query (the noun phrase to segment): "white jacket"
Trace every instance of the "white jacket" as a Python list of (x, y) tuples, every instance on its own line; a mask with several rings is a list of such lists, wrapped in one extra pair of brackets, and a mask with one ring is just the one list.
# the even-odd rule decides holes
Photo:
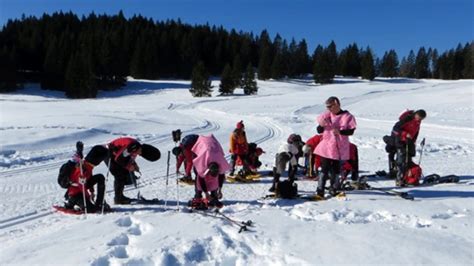
[(279, 146), (278, 153), (287, 153), (290, 155), (291, 159), (290, 158), (290, 163), (292, 166), (296, 166), (297, 165), (297, 161), (296, 156), (297, 155), (299, 151), (297, 147), (294, 145), (286, 142)]

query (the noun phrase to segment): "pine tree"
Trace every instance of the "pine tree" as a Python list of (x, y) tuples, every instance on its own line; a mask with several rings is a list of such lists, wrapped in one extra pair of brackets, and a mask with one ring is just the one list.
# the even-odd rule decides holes
[(273, 62), (271, 68), (271, 77), (274, 79), (280, 79), (284, 77), (285, 67), (284, 60), (283, 56), (281, 52), (277, 52), (275, 55), (274, 59), (272, 60)]
[(372, 51), (368, 46), (367, 49), (362, 53), (361, 68), (361, 75), (363, 79), (373, 80), (375, 77), (375, 69), (373, 55)]
[(452, 79), (461, 79), (464, 68), (464, 50), (463, 46), (459, 43), (454, 53), (452, 73)]
[(43, 67), (43, 73), (41, 81), (41, 89), (47, 89), (64, 90), (64, 69), (66, 66), (62, 63), (63, 59), (59, 57), (61, 56), (58, 42), (57, 38), (53, 37), (50, 42), (47, 50)]
[(421, 47), (418, 52), (415, 62), (415, 74), (417, 79), (421, 79), (428, 78), (429, 76), (429, 60), (428, 56), (424, 47)]
[(201, 61), (193, 68), (192, 75), (192, 79), (190, 91), (193, 96), (196, 97), (210, 97), (211, 95), (212, 89), (211, 82), (209, 79), (209, 75), (202, 61)]
[(79, 52), (70, 57), (66, 73), (65, 81), (66, 91), (66, 96), (70, 98), (95, 98), (97, 94), (97, 90), (96, 83), (92, 70), (90, 57), (84, 52)]
[(246, 71), (244, 74), (243, 82), (243, 86), (244, 94), (246, 95), (257, 94), (258, 90), (257, 83), (255, 79), (255, 75), (254, 70), (251, 64), (249, 63), (247, 66)]
[(400, 64), (399, 72), (399, 76), (402, 77), (408, 77), (408, 74), (410, 70), (410, 66), (408, 65), (407, 60), (405, 57), (403, 57)]
[(416, 62), (416, 58), (413, 50), (410, 50), (409, 54), (406, 61), (407, 67), (406, 73), (406, 77), (411, 78), (415, 78), (416, 76), (416, 65), (415, 67)]
[(338, 64), (337, 59), (338, 61), (338, 55), (336, 45), (334, 41), (330, 41), (332, 42), (327, 46), (328, 59), (330, 63), (330, 75), (335, 76), (337, 73), (337, 68)]
[(272, 49), (270, 40), (268, 34), (266, 30), (264, 30), (261, 34), (259, 42), (260, 47), (259, 52), (258, 75), (258, 79), (262, 80), (266, 80), (270, 78), (271, 78), (272, 53)]
[(466, 79), (474, 79), (474, 42), (470, 42), (472, 43), (467, 43), (464, 48), (464, 68), (462, 74), (463, 78)]
[(313, 76), (316, 83), (324, 84), (331, 83), (332, 83), (334, 77), (331, 68), (331, 62), (330, 62), (328, 53), (327, 49), (322, 49), (324, 48), (320, 45), (319, 44), (315, 51), (314, 55), (314, 59)]
[(10, 49), (5, 46), (0, 48), (0, 92), (10, 92), (22, 87), (20, 83), (20, 79), (16, 71), (16, 63), (17, 61), (16, 56), (17, 56), (15, 47)]
[(229, 64), (226, 64), (222, 73), (221, 77), (221, 81), (219, 87), (219, 91), (221, 95), (228, 95), (233, 94), (235, 87), (235, 82), (233, 78), (232, 71), (232, 70)]
[(439, 67), (438, 63), (439, 55), (437, 49), (433, 49), (430, 59), (432, 72), (432, 78), (438, 79), (439, 77)]
[(232, 71), (232, 78), (234, 86), (234, 88), (240, 87), (242, 82), (242, 73), (243, 69), (239, 54), (234, 58), (233, 62)]
[(385, 52), (381, 62), (381, 73), (383, 77), (395, 77), (399, 75), (399, 64), (398, 57), (395, 51), (396, 50), (390, 50), (389, 52)]
[(342, 62), (341, 60), (342, 75), (356, 77), (361, 75), (361, 68), (359, 50), (357, 46), (358, 45), (354, 43), (343, 50), (345, 52), (341, 52)]

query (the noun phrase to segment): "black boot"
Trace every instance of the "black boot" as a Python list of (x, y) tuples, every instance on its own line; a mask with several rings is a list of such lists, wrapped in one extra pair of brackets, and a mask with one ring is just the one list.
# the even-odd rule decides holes
[(121, 182), (117, 182), (117, 178), (114, 182), (115, 197), (114, 198), (114, 204), (129, 204), (131, 203), (131, 199), (127, 197), (124, 196), (123, 193), (125, 185)]
[(281, 175), (276, 173), (274, 173), (273, 183), (271, 189), (270, 187), (269, 192), (275, 192), (277, 188), (279, 181)]

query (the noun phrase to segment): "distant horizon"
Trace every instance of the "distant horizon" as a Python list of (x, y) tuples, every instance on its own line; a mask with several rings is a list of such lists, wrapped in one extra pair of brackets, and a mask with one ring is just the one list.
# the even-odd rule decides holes
[(348, 0), (317, 0), (313, 1), (301, 0), (290, 1), (276, 0), (272, 1), (262, 0), (253, 1), (247, 0), (229, 0), (227, 5), (215, 0), (204, 0), (198, 5), (189, 0), (164, 1), (139, 0), (131, 4), (125, 0), (84, 1), (78, 2), (67, 0), (47, 0), (39, 2), (27, 0), (0, 0), (0, 26), (4, 26), (8, 20), (21, 19), (22, 15), (40, 17), (44, 14), (51, 15), (56, 12), (72, 12), (80, 18), (93, 12), (97, 15), (117, 15), (121, 9), (126, 19), (140, 15), (153, 21), (180, 20), (184, 24), (222, 27), (228, 31), (247, 32), (258, 36), (265, 28), (273, 41), (277, 33), (289, 42), (293, 38), (298, 42), (305, 38), (308, 46), (308, 54), (312, 55), (317, 45), (327, 46), (333, 39), (339, 52), (350, 44), (355, 43), (361, 48), (370, 47), (378, 58), (383, 57), (384, 53), (392, 49), (396, 50), (399, 60), (408, 55), (411, 49), (416, 53), (420, 47), (437, 49), (439, 53), (456, 48), (460, 42), (463, 46), (474, 40), (473, 26), (474, 3), (466, 0), (433, 0), (429, 1), (415, 0), (402, 0), (396, 1), (388, 0), (381, 4), (374, 0), (364, 0), (353, 3)]

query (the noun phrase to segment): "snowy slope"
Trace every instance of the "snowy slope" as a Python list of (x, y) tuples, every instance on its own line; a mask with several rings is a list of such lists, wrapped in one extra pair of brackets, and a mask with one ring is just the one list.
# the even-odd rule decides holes
[[(232, 265), (399, 264), (473, 265), (474, 261), (474, 155), (474, 84), (472, 80), (458, 81), (379, 79), (373, 82), (340, 78), (333, 84), (319, 87), (309, 80), (259, 81), (259, 95), (243, 96), (240, 89), (235, 96), (193, 99), (188, 91), (189, 81), (162, 81), (130, 80), (124, 89), (113, 92), (102, 92), (94, 100), (67, 100), (61, 93), (41, 91), (33, 85), (19, 92), (0, 95), (0, 146), (0, 265), (39, 265), (213, 265), (217, 264)], [(356, 116), (358, 127), (351, 140), (359, 146), (360, 169), (369, 172), (385, 169), (387, 164), (382, 136), (388, 134), (399, 114), (405, 108), (426, 108), (428, 116), (423, 123), (419, 138), (427, 139), (422, 165), (425, 173), (458, 174), (462, 178), (460, 183), (428, 187), (403, 189), (416, 197), (416, 201), (408, 201), (375, 192), (363, 191), (349, 193), (346, 200), (333, 199), (323, 202), (304, 202), (300, 200), (262, 200), (271, 184), (270, 177), (253, 184), (225, 184), (224, 189), (224, 213), (238, 220), (256, 222), (252, 232), (238, 233), (238, 229), (222, 219), (175, 211), (178, 199), (174, 173), (166, 193), (166, 157), (153, 164), (139, 158), (143, 176), (139, 190), (144, 196), (168, 199), (167, 206), (115, 206), (117, 212), (105, 215), (71, 216), (54, 213), (51, 208), (52, 204), (61, 202), (64, 191), (56, 183), (57, 168), (70, 156), (76, 141), (82, 139), (87, 149), (126, 134), (158, 147), (164, 156), (174, 146), (170, 132), (178, 127), (185, 133), (214, 134), (227, 150), (230, 134), (237, 121), (244, 120), (249, 141), (256, 141), (266, 152), (261, 158), (265, 169), (271, 169), (275, 153), (280, 143), (292, 132), (300, 133), (305, 139), (315, 134), (315, 118), (325, 107), (324, 100), (331, 95), (339, 96), (343, 106)], [(182, 206), (193, 195), (193, 187), (179, 186), (179, 202)], [(317, 184), (312, 181), (297, 181), (301, 192), (314, 192)], [(393, 187), (393, 181), (379, 179), (371, 182), (372, 186)], [(109, 178), (106, 200), (112, 201), (113, 176)], [(102, 164), (94, 172), (106, 174), (107, 170)], [(134, 196), (138, 191), (130, 188), (125, 195)]]

